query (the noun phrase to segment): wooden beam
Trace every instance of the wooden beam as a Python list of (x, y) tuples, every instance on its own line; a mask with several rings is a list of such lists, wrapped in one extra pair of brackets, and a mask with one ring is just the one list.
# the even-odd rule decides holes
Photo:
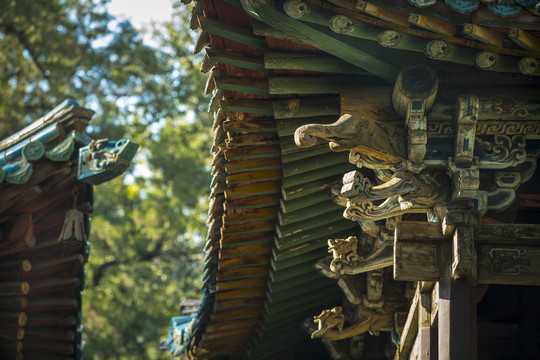
[(477, 51), (469, 48), (457, 45), (447, 42), (443, 40), (431, 40), (426, 46), (426, 52), (427, 56), (433, 59), (468, 65), (474, 65)]
[(453, 36), (456, 32), (456, 25), (455, 23), (422, 15), (413, 13), (408, 15), (408, 22), (412, 24), (436, 33), (449, 36)]
[(320, 49), (362, 68), (373, 74), (382, 78), (392, 83), (399, 72), (397, 68), (385, 62), (373, 55), (373, 49), (365, 50), (374, 47), (365, 40), (355, 39), (354, 45), (342, 35), (335, 34), (328, 29), (320, 28), (315, 25), (303, 23), (287, 16), (277, 11), (273, 0), (242, 0), (242, 5), (249, 15), (272, 26), (278, 27), (289, 33), (295, 33), (310, 39), (315, 42)]
[(540, 38), (537, 37), (523, 30), (519, 29), (511, 29), (508, 33), (508, 37), (517, 44), (523, 48), (527, 50), (536, 52), (540, 52)]
[(278, 119), (287, 118), (295, 118), (330, 115), (337, 115), (339, 112), (339, 96), (328, 96), (324, 97), (308, 97), (279, 100), (272, 100), (274, 118)]
[(257, 114), (269, 115), (273, 115), (272, 102), (265, 100), (259, 100), (242, 99), (238, 100), (220, 100), (219, 104), (222, 109), (228, 111), (243, 112)]
[(215, 85), (218, 89), (225, 90), (236, 91), (246, 93), (269, 96), (268, 82), (266, 79), (246, 78), (228, 77), (226, 78), (215, 78)]
[(495, 46), (499, 47), (503, 47), (504, 41), (504, 33), (493, 30), (489, 28), (483, 27), (472, 23), (464, 24), (463, 33), (468, 36), (474, 39), (482, 42), (486, 44)]
[(368, 72), (350, 63), (333, 56), (316, 54), (300, 53), (287, 53), (265, 52), (264, 57), (264, 64), (266, 69), (302, 70), (333, 73), (340, 73), (362, 75), (368, 74)]
[(256, 71), (266, 72), (267, 73), (272, 71), (265, 69), (263, 57), (259, 56), (236, 52), (229, 50), (223, 50), (212, 48), (206, 48), (206, 53), (208, 57), (212, 62), (217, 63), (222, 63)]
[(254, 35), (251, 29), (243, 26), (228, 22), (205, 17), (203, 16), (198, 16), (197, 18), (202, 30), (206, 31), (215, 35), (223, 37), (253, 47), (264, 50), (267, 48), (265, 38)]

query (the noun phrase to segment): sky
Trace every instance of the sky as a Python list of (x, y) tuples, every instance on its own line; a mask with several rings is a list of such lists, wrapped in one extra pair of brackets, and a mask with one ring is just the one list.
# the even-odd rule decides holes
[(171, 19), (172, 9), (172, 0), (112, 0), (108, 5), (109, 13), (116, 16), (121, 19), (125, 18), (129, 19), (136, 28), (141, 28), (144, 24), (148, 24), (152, 21), (165, 21)]

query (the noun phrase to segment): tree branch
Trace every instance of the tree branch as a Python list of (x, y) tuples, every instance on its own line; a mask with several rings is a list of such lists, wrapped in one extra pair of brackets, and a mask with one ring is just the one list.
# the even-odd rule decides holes
[(47, 79), (49, 79), (49, 75), (47, 73), (46, 69), (43, 67), (38, 59), (36, 54), (29, 42), (28, 39), (24, 33), (15, 28), (14, 24), (10, 23), (9, 24), (1, 23), (0, 25), (4, 30), (6, 34), (10, 34), (14, 35), (28, 52), (37, 68), (39, 69), (43, 76)]
[(96, 288), (108, 269), (115, 266), (126, 264), (137, 261), (140, 262), (146, 262), (151, 261), (157, 257), (163, 255), (163, 247), (165, 242), (165, 238), (160, 238), (156, 243), (152, 250), (143, 254), (138, 254), (132, 257), (125, 259), (113, 260), (102, 264), (94, 271), (93, 280), (93, 286)]

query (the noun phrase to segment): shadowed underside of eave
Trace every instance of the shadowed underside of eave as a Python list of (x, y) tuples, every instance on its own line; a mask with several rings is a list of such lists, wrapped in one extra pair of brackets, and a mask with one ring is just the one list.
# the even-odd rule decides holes
[[(374, 5), (363, 10), (355, 9), (352, 1), (333, 1), (325, 5), (326, 13), (320, 11), (321, 1), (307, 0), (315, 10), (309, 19), (295, 20), (282, 13), (272, 13), (278, 21), (275, 28), (250, 18), (241, 6), (245, 1), (201, 0), (203, 10), (196, 14), (202, 31), (198, 45), (200, 51), (207, 45), (203, 71), (210, 73), (206, 91), (214, 93), (210, 106), (215, 113), (214, 164), (204, 278), (206, 289), (211, 295), (199, 317), (197, 338), (192, 349), (199, 358), (239, 357), (244, 355), (260, 360), (309, 339), (301, 324), (303, 320), (319, 313), (321, 309), (339, 304), (341, 293), (335, 282), (320, 275), (314, 270), (313, 263), (327, 255), (327, 239), (356, 235), (359, 226), (342, 218), (343, 208), (330, 199), (330, 187), (340, 180), (343, 173), (355, 169), (347, 160), (347, 153), (332, 153), (326, 145), (307, 149), (297, 149), (293, 139), (294, 130), (305, 123), (333, 123), (340, 114), (339, 92), (344, 85), (378, 85), (385, 82), (368, 74), (393, 82), (394, 73), (383, 68), (361, 69), (359, 61), (369, 62), (367, 57), (354, 58), (364, 50), (388, 62), (388, 69), (399, 68), (404, 64), (431, 61), (448, 74), (449, 65), (475, 74), (470, 83), (476, 82), (476, 70), (471, 66), (477, 56), (459, 46), (505, 54), (510, 52), (519, 58), (538, 54), (525, 47), (486, 45), (487, 38), (472, 41), (459, 34), (440, 34), (445, 28), (434, 15), (425, 11), (427, 24), (442, 27), (429, 29), (410, 22), (407, 8), (398, 13)], [(320, 19), (337, 14), (344, 14), (369, 25), (367, 30), (359, 36), (330, 33), (324, 29)], [(456, 46), (460, 56), (440, 61), (430, 60), (416, 48), (429, 41), (442, 39)], [(378, 34), (386, 28), (403, 32), (411, 49), (388, 49), (377, 43), (377, 38), (369, 38), (374, 32)], [(319, 40), (330, 41), (319, 50), (308, 40), (312, 30), (323, 35)], [(501, 83), (511, 78), (505, 69), (498, 68)], [(452, 83), (452, 76), (447, 74), (443, 80)], [(279, 30), (280, 24), (288, 30), (299, 30), (290, 32)], [(522, 82), (521, 74), (511, 76)], [(508, 37), (509, 30), (500, 30)], [(497, 18), (497, 25), (505, 23)], [(512, 72), (519, 73), (517, 66)]]

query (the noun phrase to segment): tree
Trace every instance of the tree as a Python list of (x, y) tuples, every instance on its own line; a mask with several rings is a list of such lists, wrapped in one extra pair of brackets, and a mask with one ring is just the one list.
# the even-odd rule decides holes
[(199, 297), (202, 241), (206, 234), (205, 223), (210, 175), (211, 118), (205, 110), (206, 102), (201, 95), (205, 80), (198, 71), (200, 60), (189, 53), (194, 39), (186, 28), (188, 11), (178, 7), (173, 21), (148, 28), (156, 46), (145, 45), (139, 32), (128, 21), (118, 22), (106, 10), (107, 0), (0, 0), (0, 139), (41, 116), (66, 98), (72, 98), (97, 111), (91, 129), (93, 137), (132, 138), (141, 145), (136, 167), (128, 175), (97, 187), (90, 239), (92, 245), (83, 300), (83, 324), (87, 358), (105, 359), (120, 358), (154, 359), (167, 356), (158, 351), (158, 339), (166, 333), (170, 316), (177, 315), (179, 302), (184, 298)]

